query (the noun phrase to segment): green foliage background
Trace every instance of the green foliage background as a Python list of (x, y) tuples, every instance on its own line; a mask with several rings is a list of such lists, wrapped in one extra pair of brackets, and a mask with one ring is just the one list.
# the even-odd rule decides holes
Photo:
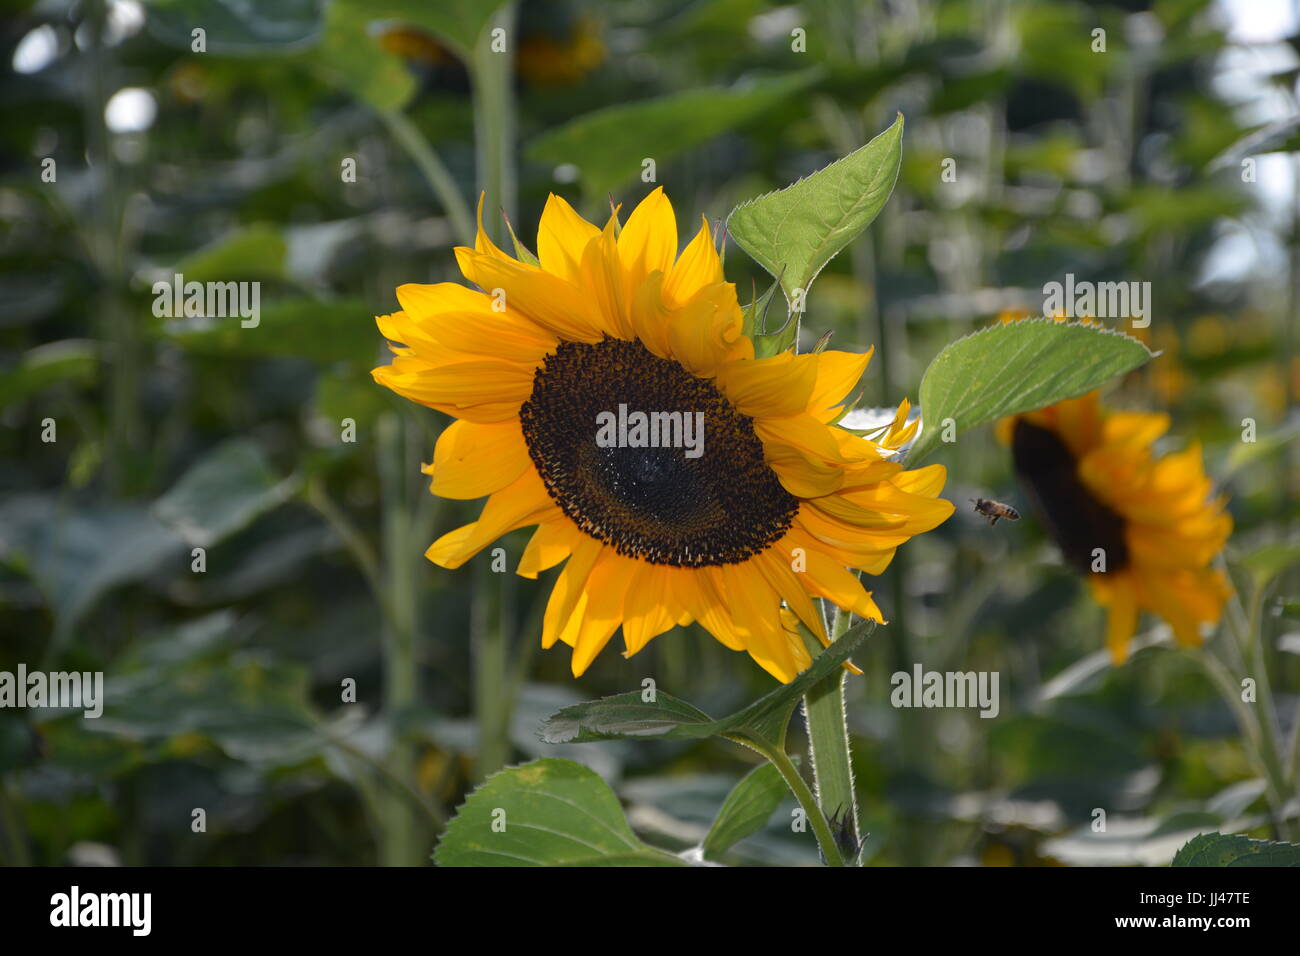
[[(629, 662), (610, 650), (577, 682), (564, 652), (538, 650), (539, 619), (551, 584), (491, 573), (489, 552), (456, 573), (437, 569), (421, 556), (434, 537), (472, 518), (478, 504), (433, 499), (419, 470), (446, 420), (377, 388), (368, 373), (386, 354), (371, 317), (394, 309), (397, 284), (450, 280), (467, 215), (437, 190), (448, 181), (468, 205), (479, 190), (467, 67), (492, 4), (265, 0), (246, 21), (215, 0), (55, 3), (25, 4), (0, 27), (0, 53), (8, 62), (33, 30), (51, 30), (58, 52), (43, 69), (4, 78), (0, 209), (0, 669), (104, 670), (108, 700), (100, 720), (44, 711), (0, 711), (0, 860), (6, 863), (424, 864), (453, 810), (491, 770), (537, 756), (574, 759), (614, 786), (637, 838), (678, 849), (698, 844), (753, 756), (720, 740), (546, 744), (537, 735), (544, 717), (581, 700), (656, 686), (713, 714), (729, 714), (772, 688), (770, 678), (693, 627), (665, 634)], [(1037, 314), (1049, 280), (1150, 280), (1156, 310), (1145, 341), (1162, 354), (1118, 385), (1111, 401), (1173, 414), (1172, 446), (1197, 438), (1233, 504), (1232, 554), (1280, 573), (1261, 605), (1265, 652), (1283, 725), (1294, 728), (1300, 589), (1283, 543), (1297, 516), (1295, 318), (1300, 310), (1300, 211), (1278, 207), (1262, 181), (1300, 180), (1295, 125), (1258, 107), (1296, 116), (1297, 36), (1252, 52), (1270, 64), (1243, 80), (1249, 55), (1227, 37), (1224, 9), (1205, 0), (810, 2), (794, 8), (756, 0), (523, 0), (513, 95), (520, 152), (513, 223), (526, 244), (552, 190), (594, 219), (644, 196), (643, 160), (651, 157), (686, 230), (825, 166), (906, 115), (900, 183), (872, 227), (819, 274), (803, 321), (804, 349), (830, 330), (835, 348), (878, 347), (862, 386), (865, 406), (916, 400), (923, 370), (945, 344), (1020, 308)], [(1193, 655), (1168, 649), (1149, 620), (1141, 652), (1120, 670), (1105, 665), (1102, 615), (1030, 519), (992, 529), (964, 507), (977, 494), (1020, 503), (1005, 451), (986, 426), (936, 450), (959, 514), (913, 544), (872, 588), (889, 621), (858, 652), (847, 698), (868, 863), (1010, 865), (1167, 862), (1191, 834), (1221, 830), (1276, 840), (1296, 824), (1269, 825), (1257, 770)], [(893, 709), (888, 676), (917, 662), (932, 670), (999, 670), (1002, 714)], [(151, 285), (178, 272), (188, 280), (261, 281), (262, 321), (155, 318)], [(816, 863), (811, 834), (790, 831), (792, 801), (761, 778), (776, 813), (715, 843), (723, 860), (763, 865)], [(141, 131), (108, 130), (104, 108), (121, 88), (148, 90), (157, 114)], [(732, 243), (725, 265), (746, 300), (771, 280)], [(399, 56), (379, 43), (376, 20), (415, 23), (423, 43)], [(207, 53), (189, 51), (191, 25), (207, 27)], [(1259, 442), (1241, 443), (1242, 419), (1258, 422)], [(526, 536), (502, 542), (512, 569)], [(1261, 179), (1243, 182), (1242, 160), (1257, 161)], [(206, 571), (192, 571), (192, 548), (206, 548)], [(1094, 808), (1107, 810), (1107, 833), (1093, 832)], [(44, 158), (57, 161), (56, 182), (41, 181)], [(1235, 266), (1205, 282), (1208, 261)]]

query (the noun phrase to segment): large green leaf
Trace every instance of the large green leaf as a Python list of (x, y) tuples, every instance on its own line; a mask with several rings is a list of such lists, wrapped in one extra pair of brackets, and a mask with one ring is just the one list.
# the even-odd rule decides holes
[(1178, 867), (1293, 867), (1300, 866), (1300, 845), (1288, 843), (1255, 840), (1239, 835), (1217, 833), (1201, 834), (1192, 839), (1178, 851), (1170, 865)]
[(549, 743), (564, 743), (627, 738), (696, 739), (712, 736), (742, 737), (775, 746), (781, 746), (792, 711), (806, 690), (843, 665), (849, 656), (874, 628), (874, 622), (863, 621), (846, 632), (815, 659), (812, 665), (789, 683), (779, 687), (747, 707), (727, 717), (716, 720), (689, 704), (662, 691), (656, 691), (652, 702), (645, 701), (640, 690), (564, 708), (548, 719), (542, 727), (542, 739)]
[(892, 126), (854, 152), (786, 188), (748, 201), (733, 210), (728, 220), (728, 232), (748, 254), (774, 276), (779, 275), (787, 298), (793, 304), (798, 289), (805, 293), (824, 266), (873, 221), (891, 195), (900, 167), (903, 118), (900, 113)]
[(378, 110), (400, 110), (416, 92), (416, 80), (401, 58), (383, 49), (369, 34), (369, 22), (386, 16), (383, 7), (357, 0), (335, 0), (327, 11), (323, 39), (310, 56), (323, 77)]
[(324, 0), (261, 0), (255, 3), (244, 0), (149, 0), (147, 22), (151, 31), (163, 42), (185, 49), (192, 48), (192, 31), (197, 28), (205, 30), (206, 53), (249, 56), (291, 51), (311, 46), (321, 34)]
[(1145, 345), (1131, 337), (1096, 326), (1039, 319), (992, 325), (944, 347), (925, 372), (918, 392), (924, 426), (909, 455), (909, 463), (919, 462), (941, 442), (947, 420), (952, 419), (954, 435), (1002, 417), (1041, 408), (1086, 393), (1115, 377), (1143, 365), (1152, 355)]
[(767, 762), (748, 773), (727, 796), (702, 844), (703, 855), (707, 858), (715, 858), (742, 840), (763, 828), (772, 815), (789, 795), (789, 789), (775, 765)]
[(26, 572), (39, 586), (53, 615), (56, 646), (70, 638), (81, 619), (105, 593), (116, 587), (149, 576), (168, 560), (179, 558), (183, 547), (179, 537), (141, 505), (117, 504), (97, 508), (69, 506), (48, 495), (13, 495), (0, 506), (0, 559)]
[(577, 763), (554, 758), (546, 758), (496, 773), (470, 795), (449, 825), (434, 854), (435, 863), (444, 866), (686, 865), (683, 861), (643, 843), (636, 837), (626, 819), (617, 796), (597, 774)]
[(281, 480), (256, 444), (244, 438), (234, 438), (225, 442), (210, 452), (181, 477), (155, 504), (154, 511), (159, 518), (176, 528), (190, 544), (207, 548), (250, 524), (255, 518), (287, 500), (296, 491), (297, 479)]
[(527, 149), (529, 157), (541, 163), (577, 165), (588, 195), (602, 196), (641, 174), (643, 160), (649, 158), (660, 164), (683, 152), (742, 125), (805, 88), (820, 74), (809, 71), (778, 80), (761, 81), (743, 89), (694, 89), (657, 98), (608, 107), (577, 118), (532, 140)]

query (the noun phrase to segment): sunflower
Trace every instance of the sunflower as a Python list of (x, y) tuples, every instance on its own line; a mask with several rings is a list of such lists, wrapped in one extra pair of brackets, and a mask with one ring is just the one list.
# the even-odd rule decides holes
[(1166, 414), (1105, 410), (1094, 392), (1000, 422), (1000, 436), (1011, 445), (1015, 470), (1068, 564), (1087, 576), (1095, 600), (1108, 610), (1107, 643), (1114, 664), (1123, 664), (1142, 609), (1159, 616), (1169, 624), (1179, 645), (1200, 646), (1202, 625), (1216, 625), (1231, 591), (1225, 573), (1210, 566), (1231, 533), (1232, 523), (1223, 498), (1212, 496), (1212, 481), (1205, 475), (1199, 444), (1156, 459), (1151, 446), (1170, 426)]
[[(904, 541), (945, 521), (954, 507), (938, 496), (946, 476), (940, 465), (905, 472), (892, 450), (908, 438), (906, 407), (876, 443), (835, 425), (845, 397), (863, 373), (871, 355), (829, 351), (756, 358), (733, 285), (726, 280), (706, 221), (679, 256), (674, 210), (658, 188), (621, 225), (614, 215), (602, 230), (584, 220), (560, 197), (549, 197), (539, 225), (536, 266), (503, 253), (479, 227), (475, 247), (454, 250), (463, 275), (485, 292), (452, 283), (398, 287), (401, 311), (376, 319), (396, 356), (372, 373), (378, 384), (456, 418), (439, 437), (429, 466), (433, 494), (458, 499), (488, 498), (477, 520), (440, 537), (426, 552), (431, 562), (456, 569), (500, 535), (536, 525), (516, 572), (530, 578), (563, 562), (543, 619), (542, 645), (571, 645), (573, 674), (580, 676), (621, 626), (626, 657), (674, 626), (698, 622), (723, 645), (746, 653), (784, 683), (810, 664), (809, 653), (781, 622), (783, 604), (825, 645), (828, 636), (812, 598), (819, 597), (864, 618), (882, 621), (881, 612), (850, 567), (878, 575)], [(615, 445), (600, 440), (601, 422), (638, 412), (701, 422), (697, 450), (634, 437), (635, 426)]]

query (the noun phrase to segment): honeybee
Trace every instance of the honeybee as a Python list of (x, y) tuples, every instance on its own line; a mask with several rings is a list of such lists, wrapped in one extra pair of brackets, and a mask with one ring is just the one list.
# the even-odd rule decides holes
[(988, 518), (990, 526), (995, 525), (999, 519), (1004, 518), (1012, 521), (1019, 520), (1020, 515), (1017, 510), (1006, 504), (986, 498), (969, 499), (975, 504), (974, 511)]

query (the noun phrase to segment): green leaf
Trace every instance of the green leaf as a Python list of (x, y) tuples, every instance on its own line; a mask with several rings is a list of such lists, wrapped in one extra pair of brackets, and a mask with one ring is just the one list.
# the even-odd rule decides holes
[(1237, 444), (1232, 448), (1220, 473), (1220, 479), (1225, 482), (1247, 468), (1257, 465), (1263, 460), (1288, 448), (1300, 438), (1300, 427), (1293, 425), (1287, 425), (1259, 435), (1256, 440)]
[(182, 274), (185, 282), (229, 281), (234, 280), (278, 279), (283, 277), (288, 243), (277, 228), (264, 224), (253, 224), (233, 231), (210, 245), (191, 254), (175, 264), (171, 272)]
[(694, 89), (658, 98), (613, 106), (580, 116), (534, 139), (527, 148), (529, 159), (554, 165), (573, 164), (579, 168), (587, 195), (601, 196), (641, 174), (643, 160), (648, 157), (662, 163), (725, 132), (740, 127), (809, 86), (820, 72), (807, 71), (778, 80), (761, 81), (743, 89)]
[(1193, 838), (1178, 851), (1170, 865), (1177, 867), (1293, 867), (1300, 866), (1300, 845), (1288, 843), (1255, 840), (1239, 835), (1228, 835), (1217, 833), (1202, 834)]
[(903, 118), (900, 113), (893, 125), (858, 150), (786, 188), (745, 202), (732, 211), (727, 222), (728, 232), (748, 254), (774, 276), (781, 275), (783, 289), (793, 309), (799, 290), (806, 293), (821, 269), (873, 221), (892, 193), (900, 167)]
[(945, 420), (952, 419), (957, 434), (999, 418), (1041, 408), (1083, 394), (1145, 363), (1153, 355), (1143, 343), (1122, 334), (1096, 326), (1036, 319), (992, 325), (946, 346), (925, 371), (918, 393), (924, 426), (908, 457), (909, 466), (919, 461), (940, 444)]
[(787, 786), (774, 764), (768, 763), (758, 767), (745, 776), (728, 795), (702, 844), (703, 855), (707, 858), (715, 858), (745, 838), (761, 830), (789, 794)]
[(427, 0), (382, 0), (378, 3), (367, 3), (365, 7), (373, 17), (396, 18), (432, 31), (467, 63), (485, 30), (498, 10), (505, 5), (503, 0), (438, 0), (432, 3)]
[(651, 703), (644, 701), (640, 690), (564, 708), (548, 719), (542, 727), (542, 740), (552, 744), (628, 738), (695, 739), (716, 736), (748, 738), (770, 746), (782, 746), (789, 719), (795, 706), (807, 689), (843, 665), (849, 656), (874, 628), (874, 622), (864, 621), (851, 628), (815, 659), (812, 665), (788, 684), (782, 685), (749, 706), (725, 718), (714, 720), (688, 703), (659, 690)]
[(545, 758), (497, 772), (471, 794), (450, 823), (433, 856), (440, 866), (687, 865), (668, 853), (651, 848), (636, 837), (626, 819), (617, 796), (598, 775), (580, 764), (555, 758)]
[(180, 346), (193, 352), (235, 358), (268, 357), (304, 358), (325, 362), (341, 361), (372, 365), (379, 354), (382, 341), (374, 324), (373, 303), (351, 299), (319, 301), (304, 298), (284, 300), (261, 306), (259, 325), (245, 328), (240, 317), (219, 318), (207, 317), (166, 319), (161, 324), (162, 334)]
[(401, 58), (383, 49), (368, 32), (369, 22), (385, 15), (384, 9), (356, 0), (335, 0), (327, 10), (324, 35), (320, 44), (311, 54), (311, 60), (325, 79), (344, 89), (365, 103), (380, 111), (398, 111), (407, 104), (416, 91), (416, 79)]
[(70, 339), (38, 346), (27, 351), (17, 365), (0, 373), (0, 409), (46, 390), (62, 383), (79, 387), (93, 384), (97, 377), (99, 364), (95, 342), (88, 340)]
[(311, 46), (319, 38), (322, 25), (323, 0), (261, 0), (255, 3), (238, 0), (150, 0), (147, 21), (150, 29), (162, 42), (188, 50), (192, 49), (192, 31), (198, 27), (205, 31), (206, 52), (212, 54), (253, 56), (291, 51)]
[(1300, 540), (1276, 542), (1263, 545), (1248, 555), (1240, 559), (1240, 563), (1250, 574), (1257, 594), (1260, 594), (1270, 586), (1275, 578), (1290, 567), (1300, 562)]
[(145, 507), (118, 504), (101, 508), (76, 508), (61, 504), (54, 495), (11, 495), (0, 508), (0, 558), (25, 572), (37, 583), (55, 619), (54, 644), (61, 645), (69, 638), (84, 615), (111, 589), (153, 574), (163, 563), (182, 554), (182, 542), (174, 531), (157, 520)]
[(247, 526), (256, 518), (287, 500), (296, 491), (297, 479), (282, 480), (271, 467), (256, 444), (246, 439), (234, 438), (221, 444), (185, 473), (154, 505), (154, 512), (160, 519), (176, 528), (186, 541), (195, 546), (209, 547)]

